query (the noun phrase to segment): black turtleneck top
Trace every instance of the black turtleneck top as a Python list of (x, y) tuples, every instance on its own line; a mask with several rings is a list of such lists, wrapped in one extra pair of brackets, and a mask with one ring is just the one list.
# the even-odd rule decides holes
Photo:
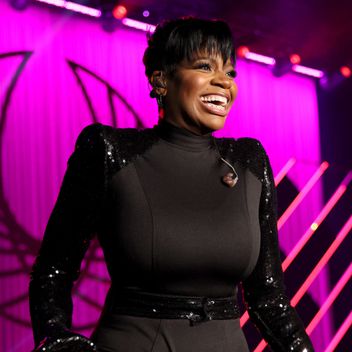
[(220, 297), (233, 295), (237, 283), (248, 275), (253, 268), (258, 257), (259, 247), (259, 229), (257, 211), (259, 200), (260, 182), (253, 177), (257, 192), (248, 192), (243, 169), (235, 165), (239, 180), (233, 189), (222, 183), (222, 177), (231, 170), (221, 159), (212, 135), (197, 135), (164, 121), (154, 128), (160, 137), (159, 141), (111, 178), (108, 193), (110, 197), (108, 205), (109, 212), (106, 218), (107, 229), (102, 239), (105, 256), (112, 279), (113, 285), (120, 287), (131, 287), (156, 292), (185, 295)]
[[(42, 340), (47, 351), (57, 351), (55, 346), (60, 344), (70, 349), (73, 343), (80, 350), (92, 351), (92, 342), (70, 331), (72, 314), (71, 288), (78, 276), (82, 260), (92, 237), (97, 234), (104, 253), (113, 288), (117, 290), (127, 288), (150, 292), (187, 296), (226, 297), (235, 295), (237, 284), (241, 281), (249, 314), (274, 351), (311, 352), (312, 348), (303, 326), (285, 293), (278, 246), (275, 187), (269, 160), (260, 142), (251, 138), (216, 138), (209, 134), (200, 136), (163, 120), (152, 128), (142, 130), (113, 128), (99, 123), (88, 126), (81, 132), (69, 161), (57, 201), (49, 219), (42, 244), (31, 274), (29, 298), (36, 346)], [(236, 170), (239, 179), (232, 189), (221, 180), (231, 169), (221, 158), (226, 159)]]

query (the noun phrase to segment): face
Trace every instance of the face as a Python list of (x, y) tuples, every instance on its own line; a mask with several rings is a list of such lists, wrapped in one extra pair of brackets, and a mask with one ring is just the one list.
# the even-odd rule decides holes
[(220, 55), (213, 56), (205, 55), (199, 55), (189, 62), (185, 60), (178, 65), (172, 76), (166, 78), (166, 95), (164, 98), (165, 119), (196, 134), (203, 134), (218, 130), (223, 128), (228, 114), (237, 95), (237, 86), (234, 81), (235, 73), (234, 68), (230, 60), (225, 63)]

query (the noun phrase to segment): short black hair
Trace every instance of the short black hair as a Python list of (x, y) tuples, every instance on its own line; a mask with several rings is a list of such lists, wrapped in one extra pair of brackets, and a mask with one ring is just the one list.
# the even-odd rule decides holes
[(229, 58), (234, 65), (235, 63), (235, 53), (233, 39), (231, 31), (229, 27), (224, 21), (218, 20), (209, 20), (192, 17), (183, 17), (177, 19), (164, 21), (157, 26), (153, 34), (148, 33), (148, 46), (144, 53), (143, 60), (146, 75), (149, 80), (154, 70), (161, 70), (171, 75), (177, 64), (184, 60), (192, 60), (195, 54), (205, 52), (211, 55), (216, 54), (220, 54), (225, 63)]

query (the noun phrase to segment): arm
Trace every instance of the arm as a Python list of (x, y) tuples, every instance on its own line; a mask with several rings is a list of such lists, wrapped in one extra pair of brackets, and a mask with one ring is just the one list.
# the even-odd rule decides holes
[(39, 253), (36, 259), (32, 270), (29, 291), (30, 312), (33, 326), (35, 344), (39, 352), (46, 346), (46, 351), (74, 351), (78, 350), (91, 351), (95, 350), (94, 344), (84, 337), (70, 331), (72, 315), (72, 303), (71, 292), (74, 281), (78, 278), (81, 262), (88, 247), (90, 240), (98, 229), (101, 216), (101, 212), (104, 195), (104, 144), (102, 136), (102, 124), (91, 124), (83, 129), (77, 140), (74, 151), (68, 161), (68, 165), (56, 203), (48, 221)]
[(262, 189), (260, 201), (259, 218), (261, 233), (261, 240), (259, 258), (253, 271), (248, 278), (244, 280), (242, 284), (244, 296), (250, 318), (259, 329), (273, 351), (278, 352), (285, 352), (289, 351), (296, 352), (307, 352), (314, 351), (308, 336), (305, 331), (303, 324), (296, 311), (290, 304), (290, 300), (285, 294), (285, 289), (279, 251), (277, 227), (277, 210), (276, 191), (272, 171), (268, 157), (264, 149), (260, 143), (256, 140), (257, 148), (256, 162), (261, 166), (262, 171), (260, 176), (262, 184)]

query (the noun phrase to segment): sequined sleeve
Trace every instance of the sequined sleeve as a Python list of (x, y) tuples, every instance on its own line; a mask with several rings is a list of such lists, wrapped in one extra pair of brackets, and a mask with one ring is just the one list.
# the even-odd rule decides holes
[[(35, 345), (43, 344), (43, 338), (47, 346), (52, 345), (54, 340), (59, 342), (66, 341), (72, 347), (69, 351), (74, 350), (72, 343), (80, 344), (85, 351), (89, 351), (91, 343), (82, 336), (70, 332), (72, 313), (72, 305), (71, 292), (74, 282), (79, 276), (81, 262), (92, 238), (98, 229), (101, 216), (102, 203), (104, 195), (104, 155), (105, 155), (101, 124), (91, 124), (83, 129), (76, 142), (75, 149), (68, 161), (67, 169), (63, 179), (58, 197), (46, 227), (42, 244), (32, 270), (29, 290), (30, 310), (35, 341)], [(53, 350), (60, 351), (57, 346)], [(46, 348), (47, 352), (52, 349)]]
[(307, 352), (314, 351), (309, 338), (305, 331), (303, 324), (296, 311), (290, 304), (290, 300), (286, 295), (280, 258), (278, 242), (277, 223), (277, 208), (276, 191), (272, 171), (268, 157), (264, 149), (259, 141), (255, 141), (256, 145), (256, 163), (260, 165), (261, 172), (260, 176), (262, 184), (262, 189), (260, 201), (259, 218), (261, 233), (261, 240), (259, 258), (253, 271), (250, 275), (242, 284), (244, 296), (250, 318), (260, 331), (267, 342), (274, 352), (286, 352), (290, 351), (299, 352)]

